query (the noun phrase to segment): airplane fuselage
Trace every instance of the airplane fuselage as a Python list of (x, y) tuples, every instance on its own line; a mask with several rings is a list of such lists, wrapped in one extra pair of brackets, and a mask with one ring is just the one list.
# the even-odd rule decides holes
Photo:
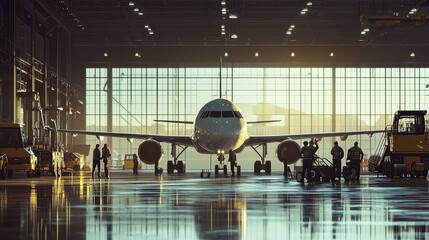
[(247, 130), (247, 124), (238, 106), (226, 99), (217, 99), (212, 101), (211, 101), (204, 105), (196, 117), (194, 132), (192, 137), (196, 150), (201, 153), (213, 153), (218, 155), (222, 155), (229, 152), (231, 150), (238, 152), (242, 150), (245, 143), (249, 137)]

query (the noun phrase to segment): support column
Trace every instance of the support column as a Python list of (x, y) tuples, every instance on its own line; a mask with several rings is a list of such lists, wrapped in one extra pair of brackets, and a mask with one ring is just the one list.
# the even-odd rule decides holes
[[(112, 89), (112, 68), (109, 63), (108, 67), (107, 80), (107, 125), (107, 130), (108, 132), (112, 132), (113, 131), (112, 120), (112, 116), (113, 112), (112, 107), (112, 100), (113, 96)], [(112, 138), (110, 137), (108, 138), (107, 139), (107, 143), (110, 149), (112, 149)]]

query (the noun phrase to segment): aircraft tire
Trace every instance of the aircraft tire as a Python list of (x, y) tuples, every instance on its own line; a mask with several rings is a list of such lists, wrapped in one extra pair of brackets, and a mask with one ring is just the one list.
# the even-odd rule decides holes
[(267, 174), (271, 174), (271, 161), (266, 161), (265, 164), (265, 173)]
[(259, 174), (262, 168), (262, 164), (261, 161), (255, 161), (254, 166), (254, 172), (255, 174)]
[(296, 177), (295, 177), (297, 181), (302, 183), (303, 181), (304, 183), (304, 173), (300, 171), (296, 173)]
[(184, 173), (184, 165), (183, 161), (178, 161), (177, 164), (177, 169), (178, 173)]
[(344, 172), (343, 170), (343, 176), (345, 180), (354, 180), (356, 178), (357, 174), (356, 170), (352, 167), (347, 167), (347, 169), (346, 167)]
[(174, 170), (174, 166), (172, 161), (168, 161), (167, 164), (167, 172), (168, 174), (172, 174)]

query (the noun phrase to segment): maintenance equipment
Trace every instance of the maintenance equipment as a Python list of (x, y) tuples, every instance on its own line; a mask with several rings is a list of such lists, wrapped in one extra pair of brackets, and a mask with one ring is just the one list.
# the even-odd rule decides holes
[(29, 178), (34, 176), (39, 177), (40, 175), (40, 170), (39, 166), (38, 159), (32, 150), (30, 144), (29, 144), (25, 135), (23, 125), (16, 123), (0, 123), (0, 152), (7, 155), (8, 159), (7, 172), (10, 179), (13, 175), (13, 171), (26, 171)]
[(7, 172), (8, 160), (6, 155), (5, 154), (1, 154), (0, 157), (0, 179), (7, 179), (8, 175)]
[[(329, 181), (334, 178), (333, 177), (333, 167), (332, 162), (325, 158), (322, 158), (316, 155), (316, 156), (313, 163), (313, 168), (309, 171), (311, 181)], [(297, 172), (295, 177), (298, 182), (302, 182), (304, 178), (305, 177), (303, 171), (302, 173), (302, 168), (296, 168)]]
[(370, 171), (383, 174), (389, 177), (393, 177), (397, 176), (404, 177), (425, 176), (429, 167), (429, 134), (427, 122), (425, 118), (427, 111), (420, 110), (416, 111), (397, 111), (394, 116), (392, 126), (387, 126), (374, 155), (370, 157), (368, 166)]

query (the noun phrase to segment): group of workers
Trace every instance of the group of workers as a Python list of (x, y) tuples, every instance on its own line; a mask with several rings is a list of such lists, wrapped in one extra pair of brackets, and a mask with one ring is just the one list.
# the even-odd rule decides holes
[[(310, 172), (313, 167), (314, 160), (319, 157), (315, 154), (319, 148), (317, 139), (313, 139), (309, 142), (304, 140), (301, 150), (301, 157), (303, 161), (303, 173), (308, 181), (311, 179)], [(104, 166), (104, 178), (108, 178), (108, 161), (111, 155), (110, 150), (105, 143), (100, 153), (99, 144), (98, 143), (93, 151), (93, 155), (92, 178), (94, 178), (94, 174), (96, 167), (98, 172), (98, 177), (101, 178), (100, 173), (100, 161), (103, 160)], [(341, 179), (341, 161), (344, 156), (344, 150), (339, 146), (336, 140), (331, 150), (332, 161), (333, 159), (332, 170), (333, 175), (332, 180)], [(356, 180), (359, 180), (360, 174), (360, 164), (363, 159), (363, 150), (358, 146), (358, 142), (355, 142), (353, 147), (348, 150), (347, 158), (350, 162), (351, 166), (356, 170)], [(237, 165), (237, 159), (235, 154), (231, 149), (229, 152), (229, 159), (232, 176), (236, 176), (234, 169)], [(136, 154), (133, 155), (133, 174), (137, 174), (138, 159)], [(305, 181), (303, 177), (301, 181)]]
[[(105, 143), (100, 153), (99, 145), (97, 143), (93, 151), (93, 157), (92, 174), (92, 178), (94, 178), (94, 173), (96, 168), (97, 168), (98, 178), (103, 178), (100, 174), (100, 161), (103, 160), (104, 168), (104, 172), (103, 177), (107, 179), (109, 175), (107, 174), (109, 173), (108, 168), (108, 162), (111, 156), (111, 152), (107, 145)], [(133, 174), (138, 174), (138, 161), (137, 156), (135, 153), (133, 156)]]
[[(303, 173), (308, 182), (311, 179), (310, 172), (313, 167), (313, 163), (317, 157), (316, 153), (319, 148), (317, 141), (317, 139), (310, 141), (310, 145), (308, 141), (304, 141), (303, 144), (304, 145), (301, 149), (301, 156), (303, 160)], [(335, 141), (333, 146), (331, 150), (332, 160), (332, 173), (333, 175), (332, 180), (340, 180), (341, 176), (341, 160), (344, 156), (344, 150), (338, 145), (338, 141)], [(358, 146), (358, 142), (355, 142), (353, 147), (349, 148), (347, 155), (347, 159), (350, 160), (350, 164), (356, 171), (356, 180), (359, 180), (360, 176), (360, 164), (363, 159), (363, 153), (362, 149)], [(300, 181), (303, 182), (304, 178)]]

